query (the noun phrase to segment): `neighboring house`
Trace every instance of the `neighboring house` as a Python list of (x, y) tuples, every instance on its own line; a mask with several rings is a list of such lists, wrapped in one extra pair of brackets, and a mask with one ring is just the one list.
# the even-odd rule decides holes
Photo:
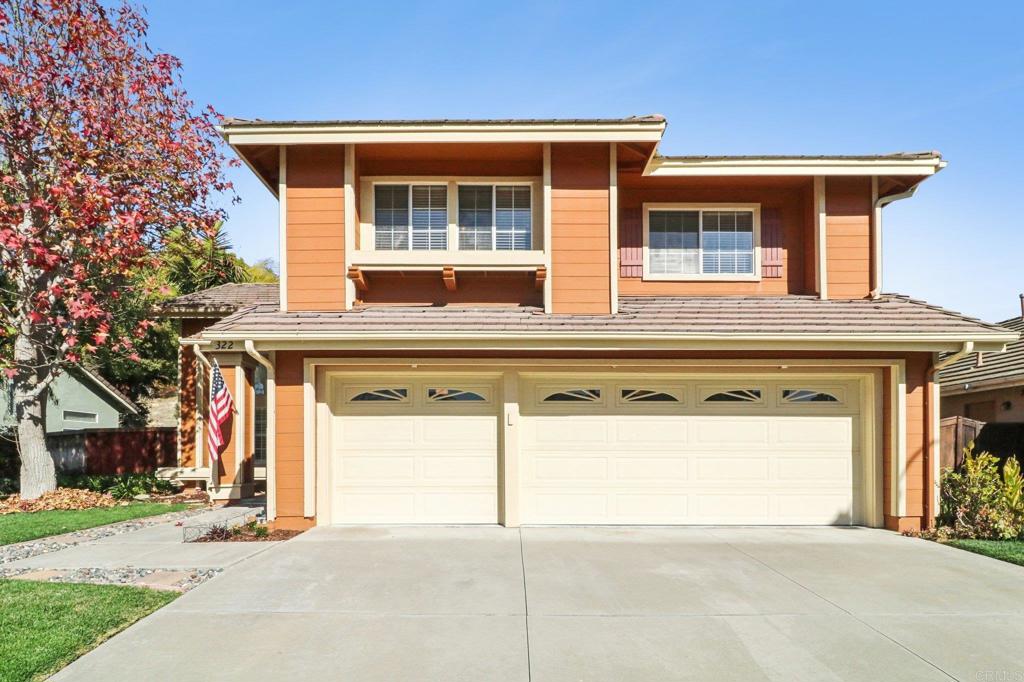
[[(51, 384), (46, 410), (46, 431), (50, 434), (76, 430), (106, 428), (119, 428), (125, 415), (139, 415), (139, 408), (126, 396), (99, 375), (81, 366), (77, 366), (62, 373)], [(4, 426), (14, 426), (15, 422), (11, 389), (9, 383), (0, 397), (0, 410), (2, 410)]]
[[(943, 418), (961, 416), (988, 423), (1024, 423), (1024, 341), (1018, 339), (1008, 345), (1006, 352), (997, 354), (980, 352), (968, 355), (942, 370), (940, 376), (942, 399), (941, 414)], [(1003, 321), (998, 324), (1018, 336), (1024, 331), (1024, 309), (1021, 316)]]
[[(193, 348), (202, 362), (217, 358), (237, 406), (212, 482), (219, 497), (247, 496), (253, 488), (256, 438), (265, 434), (268, 516), (280, 527), (358, 523), (643, 524), (859, 524), (904, 530), (929, 525), (936, 511), (939, 352), (1001, 351), (1017, 334), (903, 296), (881, 294), (881, 210), (946, 165), (937, 153), (817, 157), (668, 157), (657, 152), (667, 122), (660, 115), (619, 119), (430, 121), (225, 121), (222, 135), (279, 201), (281, 285), (276, 301), (221, 307), (183, 331), (182, 464), (209, 466), (194, 402)], [(255, 426), (256, 367), (267, 367), (267, 432)]]

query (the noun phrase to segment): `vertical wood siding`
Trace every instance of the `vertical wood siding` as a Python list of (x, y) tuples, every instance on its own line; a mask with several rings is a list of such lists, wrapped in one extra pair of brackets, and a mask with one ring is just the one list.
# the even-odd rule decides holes
[(552, 144), (551, 153), (552, 304), (554, 313), (595, 314), (611, 314), (609, 191), (609, 147), (605, 144)]
[(870, 293), (871, 283), (871, 179), (863, 177), (837, 177), (826, 179), (826, 226), (828, 297), (832, 299), (854, 299), (867, 297)]
[[(813, 248), (813, 242), (806, 242), (807, 196), (803, 187), (810, 181), (791, 179), (783, 184), (736, 179), (645, 178), (619, 174), (619, 295), (640, 296), (779, 295), (812, 293), (806, 286), (804, 252)], [(643, 207), (644, 203), (688, 203), (692, 204), (757, 203), (761, 205), (762, 281), (681, 281), (643, 280)]]
[(277, 513), (280, 520), (290, 518), (296, 520), (303, 518), (303, 481), (304, 433), (303, 402), (303, 353), (279, 350), (276, 355), (276, 460)]
[(313, 145), (288, 148), (286, 219), (287, 297), (289, 310), (343, 310), (345, 304), (344, 227), (344, 145)]
[[(197, 392), (197, 359), (191, 346), (179, 346), (179, 424), (180, 458), (177, 466), (188, 467), (202, 466), (202, 462), (196, 462)], [(196, 335), (217, 320), (193, 319), (182, 319), (181, 324), (181, 337), (189, 337)]]
[(779, 207), (763, 207), (761, 214), (761, 255), (762, 277), (768, 279), (778, 279), (783, 278), (784, 260), (782, 216)]

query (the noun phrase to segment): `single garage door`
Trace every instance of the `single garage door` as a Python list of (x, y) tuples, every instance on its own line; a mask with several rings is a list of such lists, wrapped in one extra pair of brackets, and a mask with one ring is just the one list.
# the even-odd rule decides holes
[(335, 378), (332, 383), (331, 410), (331, 514), (333, 523), (497, 523), (498, 426), (495, 383), (478, 380), (464, 381), (445, 378), (398, 377), (372, 380)]
[(521, 447), (522, 478), (521, 517), (523, 524), (848, 524), (858, 522), (862, 473), (859, 464), (859, 402), (857, 381), (768, 380), (738, 375), (707, 379), (680, 380), (641, 376), (631, 379), (531, 379), (523, 385)]

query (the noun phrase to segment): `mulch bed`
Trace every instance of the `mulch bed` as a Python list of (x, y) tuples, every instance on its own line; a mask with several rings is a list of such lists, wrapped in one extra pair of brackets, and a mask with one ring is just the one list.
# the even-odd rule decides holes
[(204, 535), (194, 540), (194, 542), (252, 542), (281, 541), (288, 540), (302, 533), (304, 531), (278, 529), (262, 533), (255, 530), (258, 526), (248, 524), (230, 529), (222, 527), (214, 527)]

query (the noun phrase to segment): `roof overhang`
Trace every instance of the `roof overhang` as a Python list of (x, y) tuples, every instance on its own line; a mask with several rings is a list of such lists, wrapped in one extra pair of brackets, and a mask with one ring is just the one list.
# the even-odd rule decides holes
[(387, 332), (356, 330), (349, 332), (327, 331), (269, 331), (215, 330), (207, 329), (199, 335), (203, 341), (233, 340), (237, 341), (252, 340), (265, 350), (315, 349), (319, 350), (338, 349), (406, 350), (415, 349), (488, 350), (602, 350), (764, 350), (817, 351), (903, 351), (942, 352), (959, 350), (966, 341), (973, 341), (975, 350), (1000, 353), (1016, 335), (988, 334), (967, 337), (963, 334), (859, 335), (758, 334), (754, 335), (726, 334), (619, 334), (572, 332), (531, 332), (499, 331), (487, 333), (475, 332), (444, 332), (416, 330)]
[(418, 122), (341, 122), (337, 123), (267, 122), (224, 123), (220, 128), (221, 134), (230, 145), (352, 144), (365, 143), (448, 143), (505, 142), (654, 142), (660, 141), (666, 126), (665, 120), (641, 119), (578, 121), (463, 122), (457, 121)]
[(903, 158), (898, 155), (877, 158), (861, 157), (673, 157), (656, 156), (652, 160), (645, 174), (657, 177), (688, 176), (860, 176), (911, 176), (920, 177), (933, 175), (946, 166), (947, 162), (937, 155)]
[(943, 382), (940, 387), (942, 395), (957, 395), (1009, 388), (1018, 387), (1024, 387), (1024, 375), (1018, 375), (1018, 376), (984, 380), (980, 381), (966, 381)]

